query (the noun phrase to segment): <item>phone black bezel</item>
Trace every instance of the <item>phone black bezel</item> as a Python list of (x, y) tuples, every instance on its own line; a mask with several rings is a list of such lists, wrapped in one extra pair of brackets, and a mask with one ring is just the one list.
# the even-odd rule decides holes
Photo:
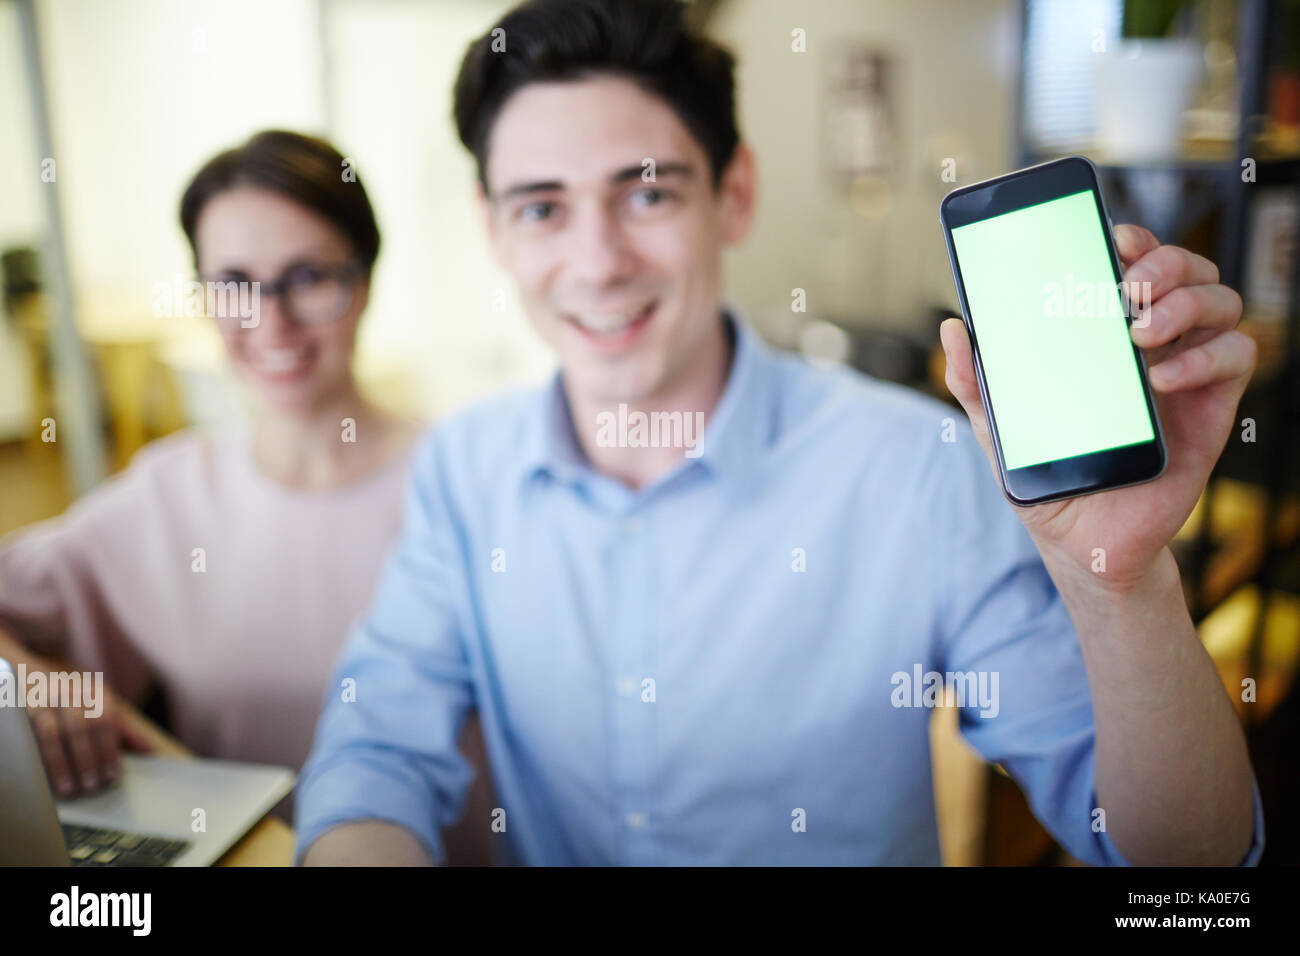
[[(987, 386), (977, 338), (951, 234), (951, 229), (1085, 190), (1091, 190), (1103, 228), (1117, 286), (1124, 275), (1113, 238), (1113, 224), (1107, 211), (1094, 164), (1085, 156), (1068, 156), (953, 190), (941, 201), (940, 218), (963, 318), (971, 341), (977, 380), (994, 448), (1003, 494), (1016, 506), (1038, 504), (1138, 484), (1158, 478), (1167, 466), (1167, 448), (1147, 376), (1147, 370), (1142, 350), (1134, 343), (1133, 350), (1155, 440), (1015, 469), (1007, 469)], [(1131, 326), (1134, 317), (1131, 304), (1120, 288), (1127, 323)]]

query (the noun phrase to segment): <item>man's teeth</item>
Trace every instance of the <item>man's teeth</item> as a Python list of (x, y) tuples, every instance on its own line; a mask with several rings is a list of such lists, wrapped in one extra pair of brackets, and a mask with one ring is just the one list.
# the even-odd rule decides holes
[(310, 357), (310, 347), (294, 348), (265, 349), (258, 352), (255, 357), (255, 364), (266, 371), (275, 372), (283, 372), (295, 370), (306, 364)]
[(646, 313), (646, 308), (642, 308), (630, 313), (618, 313), (614, 314), (596, 313), (577, 314), (573, 316), (577, 323), (587, 330), (600, 333), (609, 333), (621, 331), (630, 325)]

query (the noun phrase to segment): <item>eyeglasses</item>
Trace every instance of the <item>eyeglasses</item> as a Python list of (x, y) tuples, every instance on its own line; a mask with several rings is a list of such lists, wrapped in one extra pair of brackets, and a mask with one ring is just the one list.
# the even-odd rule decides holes
[(296, 323), (314, 325), (332, 322), (346, 313), (354, 301), (357, 280), (366, 272), (360, 263), (354, 261), (338, 265), (300, 264), (290, 267), (272, 282), (249, 281), (234, 274), (218, 279), (202, 277), (207, 313), (223, 325), (253, 328), (260, 322), (260, 298), (267, 295), (279, 296), (282, 313)]

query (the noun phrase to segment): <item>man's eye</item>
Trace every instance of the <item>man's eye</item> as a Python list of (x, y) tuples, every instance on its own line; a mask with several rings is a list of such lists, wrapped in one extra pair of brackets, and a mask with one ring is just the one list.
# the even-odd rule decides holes
[(555, 210), (555, 204), (551, 202), (536, 202), (523, 205), (518, 211), (517, 215), (521, 219), (528, 222), (540, 222), (551, 218)]
[(669, 198), (669, 194), (663, 190), (656, 188), (639, 189), (631, 195), (631, 203), (638, 208), (646, 208), (661, 204)]

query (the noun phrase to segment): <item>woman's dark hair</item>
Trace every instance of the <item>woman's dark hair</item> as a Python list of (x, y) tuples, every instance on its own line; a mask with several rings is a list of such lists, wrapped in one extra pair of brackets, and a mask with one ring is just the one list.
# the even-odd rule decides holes
[(221, 153), (209, 160), (195, 175), (181, 199), (180, 220), (197, 262), (196, 227), (202, 209), (216, 194), (245, 184), (275, 192), (295, 201), (330, 222), (350, 240), (362, 265), (370, 273), (380, 248), (380, 235), (373, 211), (363, 185), (342, 155), (327, 141), (289, 131), (271, 130), (258, 133), (244, 144)]
[(715, 188), (739, 141), (734, 105), (733, 55), (724, 47), (691, 31), (686, 21), (686, 6), (676, 0), (529, 0), (505, 14), (495, 26), (468, 46), (455, 84), (453, 112), (459, 138), (475, 158), (484, 190), (488, 142), (493, 123), (507, 99), (520, 88), (532, 82), (567, 81), (603, 74), (622, 75), (667, 102), (707, 153)]

